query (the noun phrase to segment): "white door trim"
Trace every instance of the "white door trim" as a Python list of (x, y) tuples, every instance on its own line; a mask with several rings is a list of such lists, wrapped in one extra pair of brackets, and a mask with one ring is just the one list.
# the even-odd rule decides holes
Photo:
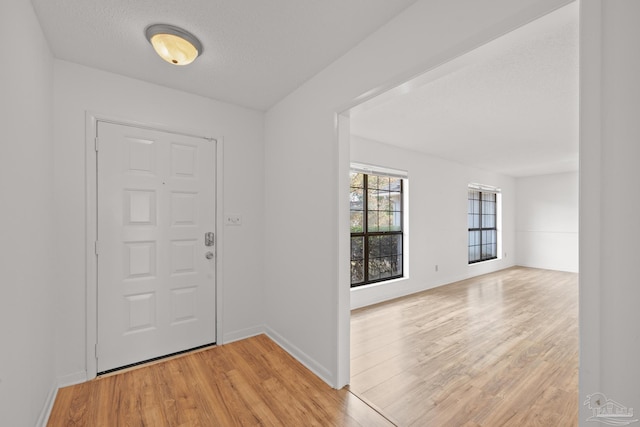
[(222, 344), (223, 332), (223, 260), (224, 254), (223, 199), (223, 175), (223, 166), (224, 142), (222, 137), (204, 137), (200, 135), (195, 135), (191, 132), (177, 130), (163, 125), (143, 123), (87, 111), (85, 115), (85, 198), (86, 202), (85, 213), (85, 224), (86, 244), (85, 249), (86, 311), (86, 347), (85, 360), (87, 380), (95, 378), (97, 373), (96, 347), (97, 341), (97, 260), (95, 243), (97, 239), (97, 168), (96, 143), (97, 125), (99, 121), (172, 133), (200, 138), (216, 143), (216, 279), (216, 339), (218, 344)]

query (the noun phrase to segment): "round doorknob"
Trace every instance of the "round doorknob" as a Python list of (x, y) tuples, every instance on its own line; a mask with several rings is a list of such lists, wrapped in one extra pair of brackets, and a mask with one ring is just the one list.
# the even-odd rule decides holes
[(214, 256), (213, 252), (209, 251), (207, 253), (206, 251), (205, 257), (208, 259), (212, 259)]

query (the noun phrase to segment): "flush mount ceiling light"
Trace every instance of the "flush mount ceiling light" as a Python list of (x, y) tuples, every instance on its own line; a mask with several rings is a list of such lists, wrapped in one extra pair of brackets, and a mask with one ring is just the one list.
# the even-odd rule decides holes
[(175, 65), (187, 65), (194, 61), (203, 50), (201, 42), (194, 36), (188, 32), (180, 28), (165, 24), (155, 24), (148, 27), (145, 31), (146, 37), (149, 41), (158, 55), (166, 61)]

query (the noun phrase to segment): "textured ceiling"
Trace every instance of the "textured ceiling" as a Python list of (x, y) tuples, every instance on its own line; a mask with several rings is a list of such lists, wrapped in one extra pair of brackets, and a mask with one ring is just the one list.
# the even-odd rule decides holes
[(572, 3), (447, 64), (354, 109), (351, 115), (351, 130), (354, 135), (426, 153), (433, 156), (517, 177), (572, 171), (578, 170), (578, 5)]
[[(266, 110), (417, 0), (190, 0), (31, 0), (55, 57), (65, 60), (259, 110)], [(351, 118), (352, 132), (358, 136), (423, 152), (430, 155), (514, 176), (524, 176), (578, 170), (578, 27), (577, 4), (573, 3), (421, 76), (353, 110)], [(156, 56), (144, 36), (144, 29), (152, 23), (167, 23), (183, 27), (196, 35), (204, 44), (204, 54), (188, 67), (174, 67)]]
[[(263, 110), (274, 104), (417, 0), (191, 0), (31, 0), (55, 57), (69, 61), (228, 102)], [(189, 67), (175, 67), (156, 56), (144, 36), (144, 28), (153, 23), (166, 23), (182, 27), (197, 36), (204, 44), (204, 54)]]

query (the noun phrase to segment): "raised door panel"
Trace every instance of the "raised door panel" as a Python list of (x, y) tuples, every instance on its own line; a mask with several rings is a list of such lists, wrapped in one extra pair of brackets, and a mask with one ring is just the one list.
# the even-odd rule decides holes
[(215, 230), (215, 145), (210, 141), (163, 132), (99, 122), (98, 133), (100, 148), (98, 155), (98, 237), (100, 244), (98, 259), (98, 372), (104, 371), (215, 342), (215, 260), (206, 259), (205, 254), (209, 249), (204, 244), (204, 233)]

